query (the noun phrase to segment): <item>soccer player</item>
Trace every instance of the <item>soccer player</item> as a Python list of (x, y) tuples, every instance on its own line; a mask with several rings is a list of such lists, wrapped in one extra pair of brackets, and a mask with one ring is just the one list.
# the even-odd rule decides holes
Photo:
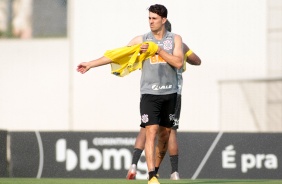
[[(179, 126), (179, 122), (181, 106), (181, 96), (183, 81), (182, 75), (183, 67), (177, 71), (178, 84), (178, 88), (177, 101), (175, 110), (174, 123), (170, 135), (168, 145), (164, 147), (160, 144), (156, 149), (156, 166), (155, 171), (158, 172), (159, 167), (166, 153), (167, 149), (169, 150), (170, 159), (171, 165), (171, 173), (170, 180), (180, 180), (178, 169), (178, 151), (177, 134), (177, 130)], [(146, 139), (144, 127), (141, 127), (135, 143), (133, 154), (132, 163), (125, 179), (135, 179), (136, 175), (137, 164), (139, 160), (144, 149), (145, 139)], [(183, 44), (183, 53), (185, 53), (185, 61), (192, 65), (201, 65), (201, 59), (193, 52), (189, 48), (184, 42)], [(165, 27), (167, 31), (171, 32), (171, 23), (167, 20), (165, 24)]]
[[(174, 122), (174, 114), (176, 103), (178, 89), (177, 70), (181, 68), (183, 64), (183, 59), (182, 40), (181, 36), (170, 32), (166, 31), (165, 27), (165, 23), (167, 20), (167, 14), (168, 12), (165, 6), (158, 4), (149, 6), (149, 23), (151, 31), (143, 35), (138, 36), (134, 38), (129, 42), (128, 46), (132, 46), (137, 44), (141, 44), (140, 51), (141, 54), (147, 51), (149, 46), (148, 44), (142, 44), (143, 42), (148, 41), (158, 44), (158, 48), (155, 55), (143, 61), (142, 68), (141, 82), (140, 93), (141, 91), (140, 107), (141, 125), (145, 127), (145, 134), (146, 138), (145, 143), (145, 149), (147, 166), (149, 174), (148, 184), (160, 184), (156, 176), (155, 165), (155, 141), (157, 134), (159, 138), (158, 142), (164, 146), (168, 144), (169, 135)], [(111, 60), (104, 57), (88, 62), (84, 62), (78, 65), (77, 71), (81, 73), (85, 73), (91, 68), (111, 63)]]

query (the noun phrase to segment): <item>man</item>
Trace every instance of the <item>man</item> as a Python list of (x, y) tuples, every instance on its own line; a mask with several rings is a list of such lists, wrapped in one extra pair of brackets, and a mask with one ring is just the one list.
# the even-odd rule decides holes
[[(157, 146), (156, 151), (156, 166), (155, 170), (157, 172), (168, 148), (169, 152), (171, 165), (171, 173), (170, 180), (178, 180), (180, 179), (178, 171), (178, 150), (177, 135), (177, 131), (179, 124), (180, 113), (181, 107), (181, 94), (182, 90), (183, 80), (182, 76), (183, 68), (182, 68), (177, 71), (178, 83), (178, 90), (177, 101), (175, 110), (174, 125), (172, 128), (169, 139), (168, 147)], [(134, 149), (133, 153), (132, 164), (127, 174), (126, 179), (135, 179), (136, 174), (137, 164), (139, 160), (144, 149), (145, 140), (146, 140), (144, 127), (141, 127), (135, 143)], [(189, 48), (184, 42), (183, 45), (183, 54), (184, 52), (186, 57), (185, 61), (192, 65), (201, 65), (201, 59), (194, 53)], [(171, 23), (167, 20), (165, 24), (165, 27), (167, 31), (171, 32)]]
[[(168, 142), (169, 136), (174, 120), (174, 114), (177, 96), (178, 87), (177, 86), (177, 69), (181, 68), (183, 64), (183, 60), (182, 39), (180, 35), (174, 34), (166, 31), (165, 27), (165, 23), (167, 20), (167, 10), (165, 6), (158, 4), (156, 4), (149, 7), (149, 21), (151, 32), (136, 37), (129, 42), (128, 46), (131, 46), (142, 43), (145, 41), (151, 41), (155, 43), (159, 46), (155, 56), (149, 58), (143, 61), (142, 68), (141, 85), (140, 90), (141, 94), (140, 107), (141, 123), (145, 128), (146, 132), (145, 133), (146, 137), (145, 146), (146, 159), (148, 171), (149, 173), (148, 184), (159, 184), (156, 174), (155, 167), (155, 141), (157, 134), (159, 138), (158, 142), (159, 145), (166, 146)], [(111, 60), (103, 56), (102, 58), (88, 62), (84, 62), (78, 65), (77, 71), (83, 73), (87, 72), (91, 68), (111, 63)], [(149, 46), (148, 44), (142, 44), (140, 48), (140, 53), (146, 52)]]

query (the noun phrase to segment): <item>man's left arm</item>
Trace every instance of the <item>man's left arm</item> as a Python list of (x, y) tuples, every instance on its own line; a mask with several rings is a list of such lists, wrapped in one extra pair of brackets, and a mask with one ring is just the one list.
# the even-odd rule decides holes
[(174, 67), (178, 69), (180, 69), (183, 65), (183, 53), (182, 44), (182, 40), (181, 36), (177, 35), (176, 34), (174, 40), (175, 44), (174, 48), (173, 53), (172, 55), (166, 52), (166, 51), (159, 47), (158, 52), (157, 50), (158, 55), (159, 55), (168, 63)]

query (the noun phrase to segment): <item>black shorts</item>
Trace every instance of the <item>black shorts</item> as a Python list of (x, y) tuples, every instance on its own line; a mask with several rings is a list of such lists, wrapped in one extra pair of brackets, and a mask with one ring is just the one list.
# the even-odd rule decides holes
[(181, 94), (177, 94), (177, 98), (175, 110), (175, 114), (174, 123), (172, 129), (177, 130), (179, 127), (179, 123), (181, 108)]
[(144, 127), (148, 125), (153, 125), (157, 124), (157, 125), (165, 127), (170, 128), (173, 126), (174, 122), (174, 116), (176, 104), (177, 97), (177, 93), (172, 93), (174, 94), (162, 95), (158, 95), (144, 94), (141, 96), (140, 105), (141, 124), (139, 126)]

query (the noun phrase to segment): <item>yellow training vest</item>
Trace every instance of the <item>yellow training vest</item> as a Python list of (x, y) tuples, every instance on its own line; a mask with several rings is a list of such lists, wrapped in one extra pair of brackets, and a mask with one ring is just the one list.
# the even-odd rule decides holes
[[(146, 59), (152, 56), (156, 53), (158, 49), (158, 45), (153, 42), (149, 41), (138, 44), (131, 46), (127, 46), (111, 50), (106, 51), (103, 55), (111, 60), (112, 60), (111, 67), (111, 73), (117, 76), (122, 77), (138, 69), (142, 69), (142, 62)], [(140, 46), (143, 44), (149, 44), (149, 46), (146, 52), (139, 55), (140, 51)]]

